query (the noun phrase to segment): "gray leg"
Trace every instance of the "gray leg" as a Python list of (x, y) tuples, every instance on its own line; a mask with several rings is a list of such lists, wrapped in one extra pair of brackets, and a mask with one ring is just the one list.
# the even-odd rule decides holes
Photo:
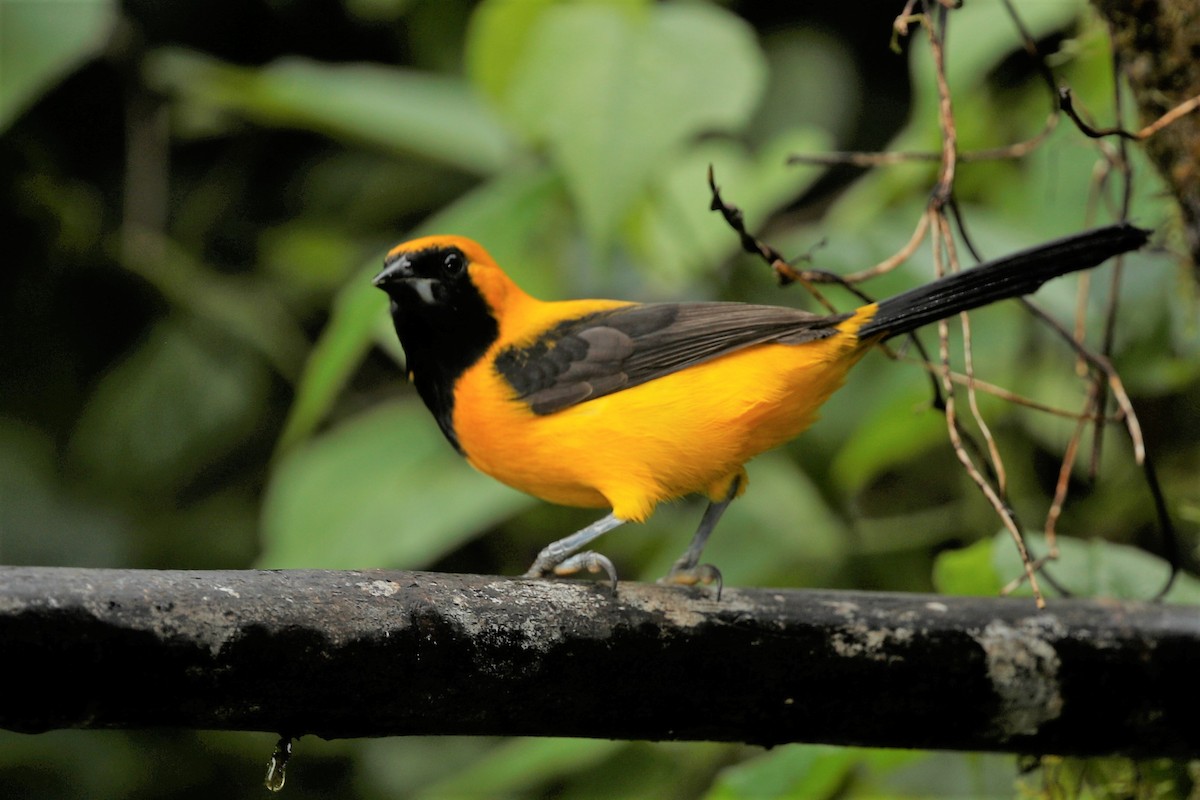
[(585, 546), (603, 534), (625, 523), (626, 521), (611, 514), (586, 527), (545, 547), (539, 554), (524, 577), (531, 578), (543, 577), (552, 573), (558, 575), (572, 574), (582, 569), (592, 572), (604, 570), (612, 581), (615, 591), (617, 580), (616, 573), (611, 561), (604, 556), (590, 551), (578, 552)]
[(736, 496), (741, 480), (740, 478), (733, 481), (724, 500), (717, 502), (710, 502), (694, 535), (686, 551), (675, 563), (668, 574), (661, 582), (687, 585), (717, 583), (718, 589), (716, 597), (720, 598), (722, 579), (720, 571), (712, 564), (699, 564), (700, 557), (709, 537), (725, 511)]

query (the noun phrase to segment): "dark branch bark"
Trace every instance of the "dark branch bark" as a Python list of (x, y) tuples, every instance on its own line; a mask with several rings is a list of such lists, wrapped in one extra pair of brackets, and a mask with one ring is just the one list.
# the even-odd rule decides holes
[(1060, 601), (1037, 613), (1031, 601), (852, 592), (727, 589), (718, 603), (702, 591), (623, 583), (615, 599), (603, 585), (407, 572), (241, 571), (223, 572), (0, 568), (0, 633), (7, 690), (0, 702), (0, 727), (30, 732), (59, 728), (123, 728), (170, 726), (354, 737), (405, 734), (520, 734), (642, 739), (708, 739), (770, 744), (797, 741), (909, 747), (1075, 754), (1200, 755), (1200, 692), (1195, 691), (1200, 652), (1200, 611), (1176, 606)]

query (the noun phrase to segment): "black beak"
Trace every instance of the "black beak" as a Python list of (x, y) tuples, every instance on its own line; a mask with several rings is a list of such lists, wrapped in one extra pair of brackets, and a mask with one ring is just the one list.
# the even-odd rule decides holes
[(416, 277), (411, 268), (411, 263), (407, 255), (401, 254), (385, 262), (383, 270), (373, 278), (373, 286), (386, 290), (388, 286)]

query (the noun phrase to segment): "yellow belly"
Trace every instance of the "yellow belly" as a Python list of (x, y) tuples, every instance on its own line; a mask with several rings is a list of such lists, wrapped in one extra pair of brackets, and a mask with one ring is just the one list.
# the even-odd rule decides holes
[(865, 352), (851, 333), (861, 321), (857, 316), (843, 324), (849, 334), (797, 345), (772, 344), (754, 347), (550, 414), (537, 417), (522, 401), (485, 402), (481, 399), (512, 396), (508, 385), (483, 361), (461, 376), (454, 415), (455, 430), (469, 462), (479, 470), (515, 488), (557, 504), (587, 507), (610, 507), (619, 518), (642, 522), (660, 502), (699, 492), (717, 501), (724, 498), (733, 479), (743, 474), (743, 465), (756, 455), (792, 439), (814, 422), (819, 408), (843, 382), (849, 369)]

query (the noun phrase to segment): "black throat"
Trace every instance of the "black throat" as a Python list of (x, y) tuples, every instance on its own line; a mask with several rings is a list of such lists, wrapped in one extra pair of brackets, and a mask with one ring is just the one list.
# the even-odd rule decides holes
[(453, 422), (456, 384), (465, 372), (480, 359), (499, 335), (498, 325), (488, 306), (469, 281), (465, 281), (466, 286), (451, 286), (442, 301), (435, 305), (426, 304), (414, 292), (404, 291), (393, 297), (391, 307), (393, 322), (406, 356), (407, 368), (420, 396), (435, 418), (442, 432), (459, 453), (463, 453)]

